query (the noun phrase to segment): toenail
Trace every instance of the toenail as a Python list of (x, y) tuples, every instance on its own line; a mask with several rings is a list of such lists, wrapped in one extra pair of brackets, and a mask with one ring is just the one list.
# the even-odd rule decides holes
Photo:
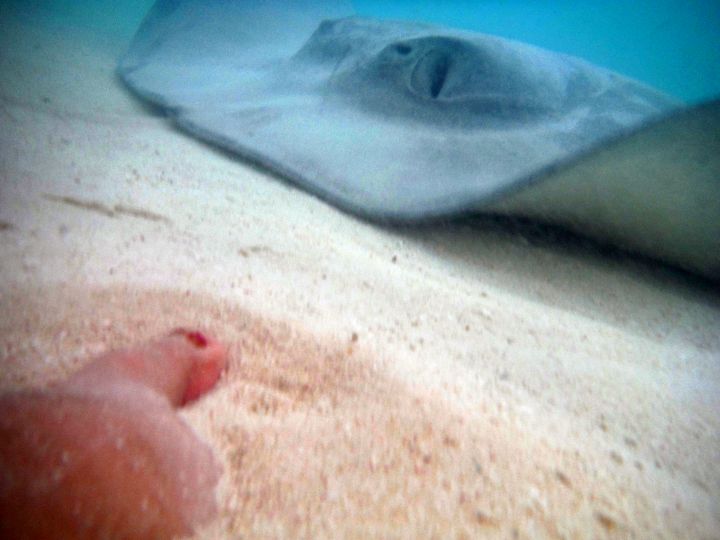
[(170, 335), (183, 335), (194, 345), (199, 348), (205, 348), (208, 344), (208, 340), (201, 332), (197, 331), (191, 331), (184, 329), (180, 328), (173, 331)]

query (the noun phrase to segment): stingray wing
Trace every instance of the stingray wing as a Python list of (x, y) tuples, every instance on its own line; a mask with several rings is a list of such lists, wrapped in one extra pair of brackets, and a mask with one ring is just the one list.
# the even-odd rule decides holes
[(168, 109), (180, 127), (266, 167), (345, 210), (379, 221), (419, 222), (478, 211), (528, 216), (573, 228), (580, 233), (716, 277), (720, 268), (720, 205), (717, 103), (684, 111), (676, 101), (640, 83), (578, 59), (497, 37), (410, 22), (380, 21), (355, 17), (345, 2), (298, 1), (160, 0), (151, 10), (119, 67), (119, 75), (136, 93)]

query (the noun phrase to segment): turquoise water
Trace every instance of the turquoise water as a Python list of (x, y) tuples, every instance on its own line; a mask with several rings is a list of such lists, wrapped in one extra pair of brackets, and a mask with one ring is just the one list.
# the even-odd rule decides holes
[[(383, 18), (412, 19), (483, 32), (527, 42), (549, 49), (574, 55), (640, 80), (683, 100), (694, 102), (720, 95), (720, 0), (606, 0), (599, 2), (564, 0), (356, 0), (352, 3), (359, 14)], [(51, 12), (72, 26), (85, 27), (128, 39), (154, 0), (0, 0), (0, 6), (10, 4), (32, 16), (35, 11)]]

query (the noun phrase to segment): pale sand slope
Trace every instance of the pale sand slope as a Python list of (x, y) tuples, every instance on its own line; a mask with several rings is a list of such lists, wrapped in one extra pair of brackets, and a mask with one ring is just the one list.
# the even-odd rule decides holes
[(179, 325), (208, 327), (231, 346), (231, 369), (215, 391), (183, 414), (221, 457), (226, 472), (217, 490), (222, 512), (200, 537), (275, 537), (720, 538), (720, 301), (716, 290), (675, 273), (570, 246), (534, 245), (513, 234), (460, 224), (416, 232), (391, 231), (364, 224), (275, 179), (187, 137), (139, 106), (114, 81), (112, 69), (123, 44), (34, 28), (5, 18), (0, 46), (0, 390), (39, 385), (77, 368), (89, 355), (142, 340)]

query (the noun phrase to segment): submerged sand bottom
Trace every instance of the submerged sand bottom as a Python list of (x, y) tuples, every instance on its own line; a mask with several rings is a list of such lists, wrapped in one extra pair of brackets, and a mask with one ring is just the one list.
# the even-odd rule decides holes
[[(387, 360), (368, 356), (355, 335), (345, 342), (298, 327), (256, 316), (231, 302), (183, 290), (122, 287), (87, 289), (61, 285), (31, 290), (5, 285), (0, 306), (0, 360), (3, 389), (40, 385), (77, 369), (90, 356), (157, 336), (176, 326), (202, 326), (230, 345), (229, 370), (215, 390), (182, 414), (222, 459), (225, 472), (217, 491), (221, 512), (200, 537), (328, 537), (557, 538), (712, 536), (715, 517), (700, 508), (671, 507), (661, 486), (656, 496), (597, 468), (595, 452), (571, 450), (517, 426), (502, 410), (502, 405), (478, 396), (476, 407), (463, 408), (435, 392), (388, 374)], [(626, 464), (651, 481), (654, 472), (638, 461)]]

